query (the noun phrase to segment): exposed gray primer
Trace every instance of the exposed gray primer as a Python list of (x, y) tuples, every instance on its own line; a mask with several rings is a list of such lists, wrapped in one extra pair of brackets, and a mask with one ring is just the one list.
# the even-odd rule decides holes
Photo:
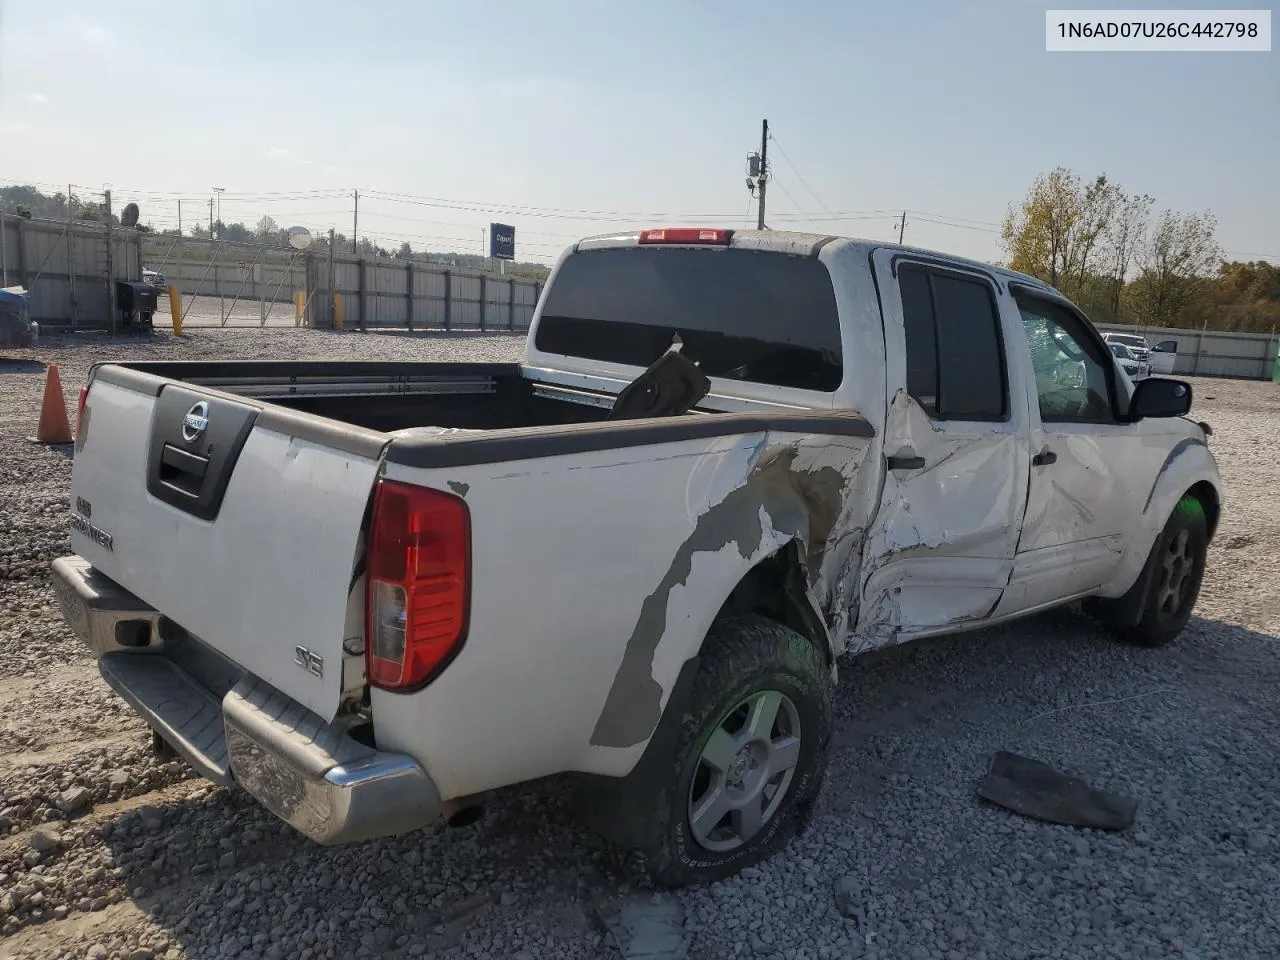
[(466, 498), (470, 488), (470, 484), (459, 481), (447, 481), (448, 487), (456, 494), (460, 497)]
[(840, 510), (847, 479), (831, 465), (807, 471), (792, 468), (800, 448), (789, 444), (760, 456), (745, 482), (699, 516), (691, 535), (682, 543), (660, 583), (645, 599), (590, 741), (593, 746), (625, 748), (647, 740), (661, 717), (663, 687), (652, 676), (653, 656), (666, 629), (669, 598), (673, 587), (687, 583), (695, 553), (719, 551), (732, 543), (743, 560), (751, 559), (767, 532), (761, 516), (767, 517), (773, 528), (798, 539), (805, 545), (810, 581)]
[(1165, 472), (1175, 459), (1188, 449), (1197, 446), (1207, 446), (1204, 440), (1196, 438), (1186, 438), (1177, 443), (1170, 451), (1157, 474), (1144, 504), (1143, 513), (1149, 508), (1159, 483)]

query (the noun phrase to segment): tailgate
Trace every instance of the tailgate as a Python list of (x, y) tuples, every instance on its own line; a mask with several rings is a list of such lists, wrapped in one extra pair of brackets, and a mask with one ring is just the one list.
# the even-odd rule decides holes
[(72, 487), (72, 547), (101, 572), (247, 670), (328, 720), (336, 714), (343, 689), (343, 644), (360, 534), (386, 436), (332, 421), (177, 383), (120, 367), (100, 368), (89, 393), (75, 456)]

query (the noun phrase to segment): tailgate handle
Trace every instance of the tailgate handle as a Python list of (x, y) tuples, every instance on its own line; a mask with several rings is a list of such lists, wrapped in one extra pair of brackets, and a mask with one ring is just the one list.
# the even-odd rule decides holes
[(198, 496), (208, 469), (209, 460), (169, 444), (165, 443), (162, 450), (159, 478), (164, 485), (192, 497)]

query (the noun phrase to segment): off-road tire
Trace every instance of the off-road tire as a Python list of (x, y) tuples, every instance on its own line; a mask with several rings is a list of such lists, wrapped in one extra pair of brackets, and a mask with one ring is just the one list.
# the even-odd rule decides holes
[[(688, 710), (683, 716), (673, 755), (660, 774), (635, 785), (656, 820), (653, 842), (644, 848), (622, 851), (624, 866), (643, 885), (657, 887), (677, 887), (724, 878), (781, 850), (806, 823), (824, 775), (830, 736), (832, 688), (831, 675), (821, 651), (799, 633), (770, 619), (754, 615), (735, 615), (716, 621), (705, 640)], [(752, 838), (728, 853), (707, 850), (695, 838), (689, 819), (690, 792), (704, 746), (733, 709), (752, 694), (764, 691), (780, 692), (793, 704), (800, 728), (799, 757), (786, 792), (773, 814)]]
[[(1184, 496), (1178, 501), (1165, 527), (1156, 539), (1141, 576), (1127, 594), (1114, 601), (1097, 601), (1090, 605), (1090, 611), (1120, 639), (1138, 646), (1159, 647), (1171, 643), (1184, 629), (1195, 606), (1204, 574), (1209, 535), (1207, 519), (1202, 505), (1194, 496)], [(1135, 622), (1133, 617), (1122, 617), (1119, 612), (1133, 606), (1144, 588), (1146, 596)], [(1175, 572), (1180, 586), (1176, 602), (1171, 602), (1167, 589)]]

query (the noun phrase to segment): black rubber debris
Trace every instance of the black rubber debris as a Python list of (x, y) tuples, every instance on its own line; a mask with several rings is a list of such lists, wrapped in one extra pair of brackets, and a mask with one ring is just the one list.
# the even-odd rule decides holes
[(615, 420), (655, 417), (681, 416), (696, 406), (710, 391), (711, 381), (696, 364), (681, 353), (682, 344), (677, 334), (671, 347), (637, 378), (621, 390), (612, 407), (608, 419)]
[(1094, 788), (1081, 779), (1062, 773), (1039, 761), (1003, 751), (995, 753), (989, 772), (977, 790), (980, 796), (991, 802), (1022, 815), (1057, 824), (1117, 831), (1126, 829), (1133, 824), (1138, 805), (1136, 800)]

